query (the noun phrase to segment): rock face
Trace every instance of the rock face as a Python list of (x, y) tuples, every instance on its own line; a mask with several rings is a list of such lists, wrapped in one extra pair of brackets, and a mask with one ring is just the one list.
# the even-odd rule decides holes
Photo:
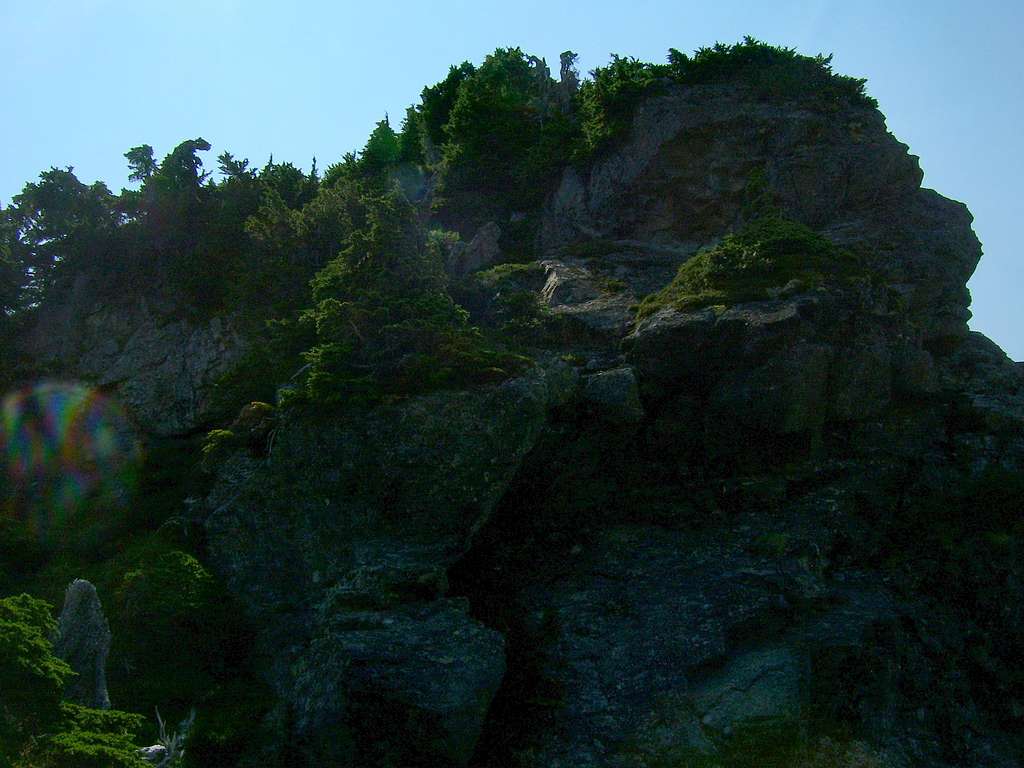
[(106, 664), (111, 642), (111, 633), (95, 588), (89, 581), (78, 579), (71, 583), (67, 589), (54, 643), (54, 649), (57, 656), (66, 661), (77, 675), (68, 682), (64, 694), (67, 700), (88, 707), (100, 709), (109, 709), (111, 705), (106, 684)]
[(841, 245), (855, 247), (870, 255), (872, 271), (886, 283), (899, 289), (910, 311), (919, 318), (925, 338), (964, 334), (969, 297), (963, 289), (982, 253), (966, 207), (919, 186), (923, 176), (916, 158), (886, 130), (882, 113), (866, 107), (816, 108), (802, 102), (760, 102), (741, 86), (667, 86), (664, 94), (645, 100), (635, 114), (632, 132), (624, 145), (600, 159), (584, 174), (568, 169), (546, 210), (541, 240), (544, 253), (556, 253), (576, 243), (600, 244), (605, 251), (632, 251), (634, 262), (669, 260), (669, 266), (651, 265), (663, 286), (686, 254), (712, 243), (741, 222), (754, 174), (763, 174), (765, 192), (785, 214), (826, 235)]
[[(526, 629), (542, 661), (538, 673), (560, 696), (547, 716), (555, 721), (525, 740), (532, 749), (529, 766), (645, 765), (685, 748), (707, 753), (716, 739), (750, 718), (784, 718), (799, 714), (802, 691), (814, 686), (814, 655), (826, 648), (856, 645), (873, 624), (894, 620), (892, 597), (868, 583), (853, 583), (842, 591), (842, 606), (828, 610), (830, 594), (811, 564), (803, 565), (785, 554), (751, 553), (743, 545), (751, 543), (739, 525), (734, 539), (720, 531), (709, 537), (645, 526), (621, 526), (607, 529), (581, 549), (568, 575), (552, 583), (533, 585), (521, 595), (523, 615), (536, 624)], [(800, 613), (799, 601), (820, 605), (821, 616), (787, 634), (786, 628)], [(659, 739), (654, 723), (663, 723)], [(543, 616), (546, 626), (532, 617)]]
[[(952, 428), (961, 419), (936, 400), (901, 413), (890, 409), (854, 428), (829, 421), (827, 401), (816, 409), (820, 445), (794, 449), (783, 433), (790, 419), (756, 412), (761, 425), (736, 437), (731, 452), (703, 440), (712, 426), (688, 423), (694, 412), (673, 401), (650, 412), (640, 431), (621, 444), (586, 418), (587, 406), (558, 429), (561, 438), (532, 456), (478, 543), (454, 571), (453, 587), (471, 599), (479, 614), (509, 637), (509, 671), (495, 701), (474, 766), (630, 766), (700, 764), (755, 721), (777, 722), (776, 740), (792, 739), (809, 717), (857, 722), (889, 765), (1019, 765), (1019, 743), (997, 725), (984, 697), (963, 683), (969, 663), (962, 651), (983, 611), (964, 621), (962, 604), (920, 594), (876, 561), (915, 547), (900, 537), (931, 536), (926, 527), (943, 525), (900, 509), (907, 489), (936, 498), (995, 470), (1019, 471), (1024, 421), (996, 433), (978, 423)], [(1020, 643), (1019, 611), (1014, 606), (988, 630)], [(993, 563), (991, 578), (1018, 583), (1020, 567)], [(915, 562), (904, 575), (919, 579), (928, 568)]]
[(564, 363), (488, 390), (422, 396), (329, 425), (294, 423), (280, 430), (268, 461), (238, 455), (222, 470), (220, 482), (209, 498), (206, 527), (217, 566), (262, 628), (263, 651), (273, 658), (270, 679), (295, 718), (295, 727), (312, 761), (356, 759), (358, 765), (409, 764), (429, 758), (431, 765), (464, 765), (471, 756), (490, 701), (504, 676), (504, 639), (472, 618), (465, 600), (447, 598), (446, 570), (463, 552), (504, 493), (521, 460), (539, 439), (549, 408), (570, 396), (576, 381)]
[(93, 304), (88, 287), (83, 284), (67, 307), (42, 317), (27, 339), (27, 345), (40, 364), (60, 370), (63, 377), (81, 379), (116, 395), (142, 430), (161, 437), (187, 434), (202, 426), (209, 413), (215, 382), (235, 364), (246, 350), (243, 338), (233, 329), (230, 320), (215, 317), (207, 321), (193, 322), (175, 316), (169, 307), (153, 307), (150, 302), (109, 306)]
[(636, 424), (643, 420), (644, 413), (640, 398), (635, 374), (631, 367), (622, 367), (585, 376), (582, 391), (582, 398), (594, 413), (612, 423), (621, 424)]
[[(742, 86), (666, 87), (637, 108), (631, 134), (585, 169), (569, 168), (545, 205), (537, 263), (497, 271), (469, 309), (481, 323), (503, 316), (502, 293), (529, 298), (538, 326), (554, 317), (564, 343), (529, 374), (497, 386), (426, 395), (343, 415), (292, 417), (274, 428), (267, 456), (238, 451), (223, 463), (201, 508), (212, 563), (259, 628), (259, 654), (278, 699), (272, 718), (302, 765), (629, 768), (723, 762), (765, 722), (777, 729), (767, 747), (818, 729), (854, 757), (798, 764), (1020, 767), (1024, 688), (1017, 667), (1024, 648), (1017, 488), (1024, 489), (1024, 370), (981, 335), (969, 332), (966, 283), (981, 253), (966, 207), (920, 187), (921, 168), (873, 109), (757, 98)], [(140, 311), (118, 331), (114, 316), (100, 312), (57, 355), (120, 392), (139, 419), (159, 433), (186, 431), (201, 420), (210, 381), (241, 349), (226, 324), (193, 327)], [(756, 196), (857, 256), (862, 274), (812, 289), (787, 277), (758, 300), (697, 308), (664, 307), (636, 321), (636, 301), (666, 285), (683, 262), (747, 222)], [(446, 264), (454, 282), (499, 260), (497, 225), (487, 225)]]
[(464, 276), (472, 272), (492, 266), (501, 260), (501, 250), (499, 244), (502, 229), (494, 222), (488, 222), (477, 232), (469, 243), (456, 243), (448, 255), (446, 267), (449, 274), (458, 277)]
[[(579, 400), (559, 413), (472, 549), (452, 570), (454, 591), (468, 597), (477, 614), (507, 637), (509, 665), (474, 758), (475, 766), (636, 766), (696, 764), (727, 752), (756, 721), (776, 722), (775, 742), (791, 738), (813, 720), (856, 722), (856, 732), (869, 735), (877, 764), (1020, 766), (1021, 744), (1001, 718), (1020, 718), (966, 678), (979, 674), (963, 648), (980, 625), (1018, 649), (1023, 639), (1016, 609), (966, 609), (949, 596), (957, 557), (929, 539), (938, 530), (963, 530), (939, 511), (992, 493), (989, 482), (1014, 484), (1024, 458), (1024, 374), (993, 343), (967, 329), (967, 281), (981, 253), (965, 207), (920, 187), (918, 160), (887, 132), (880, 112), (860, 107), (823, 110), (802, 102), (761, 102), (738, 86), (670, 87), (639, 106), (629, 138), (585, 170), (568, 169), (547, 204), (540, 244), (547, 283), (537, 292), (542, 303), (594, 330), (581, 345), (588, 357), (615, 361), (583, 376)], [(662, 288), (689, 257), (744, 224), (757, 174), (772, 205), (858, 255), (871, 277), (815, 290), (780, 284), (768, 300), (697, 309), (665, 308), (633, 323), (635, 298)], [(996, 557), (991, 574), (1005, 601), (1018, 604), (1020, 569)], [(938, 572), (914, 560), (893, 571), (880, 563), (919, 551), (925, 537)], [(1006, 681), (1015, 650), (992, 662), (995, 677)], [(933, 578), (946, 586), (921, 592), (920, 581)]]

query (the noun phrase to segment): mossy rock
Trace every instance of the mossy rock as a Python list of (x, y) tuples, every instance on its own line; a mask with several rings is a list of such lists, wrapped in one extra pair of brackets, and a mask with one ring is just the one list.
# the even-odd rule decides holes
[(487, 287), (496, 287), (510, 280), (534, 282), (543, 278), (545, 270), (539, 262), (534, 261), (523, 263), (503, 263), (474, 274), (473, 279), (480, 284)]
[(673, 281), (662, 290), (645, 298), (637, 308), (638, 319), (643, 319), (666, 307), (682, 310), (690, 310), (719, 305), (726, 306), (746, 301), (766, 300), (785, 291), (807, 290), (820, 287), (830, 281), (849, 280), (864, 273), (855, 258), (806, 226), (774, 213), (755, 220), (737, 233), (726, 236), (719, 245), (699, 253), (682, 265)]

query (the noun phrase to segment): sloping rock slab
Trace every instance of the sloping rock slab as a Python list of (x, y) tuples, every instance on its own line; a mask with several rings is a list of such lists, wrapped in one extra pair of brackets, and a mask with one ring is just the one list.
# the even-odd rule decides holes
[[(490, 697), (502, 676), (501, 638), (468, 617), (465, 606), (439, 599), (447, 589), (445, 569), (464, 552), (477, 529), (486, 521), (545, 424), (548, 406), (563, 402), (576, 383), (567, 364), (560, 363), (490, 388), (425, 395), (334, 421), (298, 421), (282, 426), (266, 461), (239, 454), (227, 462), (208, 501), (206, 525), (214, 564), (260, 628), (260, 645), (268, 660), (268, 675), (285, 705), (303, 713), (297, 725), (304, 742), (320, 745), (309, 753), (321, 757), (328, 742), (359, 764), (380, 764), (359, 740), (347, 746), (330, 740), (339, 718), (353, 726), (352, 733), (366, 733), (366, 713), (386, 704), (391, 717), (415, 719), (419, 745), (433, 756), (431, 765), (461, 764), (469, 757)], [(374, 749), (393, 750), (411, 760), (401, 725), (381, 734)], [(377, 704), (361, 709), (349, 707), (348, 697)]]

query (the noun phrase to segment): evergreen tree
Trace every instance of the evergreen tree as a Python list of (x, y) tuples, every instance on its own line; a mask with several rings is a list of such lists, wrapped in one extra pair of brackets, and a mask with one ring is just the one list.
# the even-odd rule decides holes
[(475, 72), (475, 68), (470, 62), (464, 62), (458, 66), (451, 66), (445, 79), (433, 86), (425, 87), (421, 94), (421, 103), (419, 110), (426, 139), (435, 147), (439, 148), (446, 140), (444, 126), (448, 123), (450, 114), (458, 95), (461, 84)]
[(410, 106), (406, 111), (398, 138), (399, 144), (399, 161), (422, 165), (424, 161), (422, 133), (422, 122), (421, 117), (414, 107)]
[(389, 118), (385, 114), (385, 118), (377, 123), (359, 157), (359, 164), (364, 173), (371, 175), (376, 175), (400, 162), (401, 150), (398, 136), (390, 126)]

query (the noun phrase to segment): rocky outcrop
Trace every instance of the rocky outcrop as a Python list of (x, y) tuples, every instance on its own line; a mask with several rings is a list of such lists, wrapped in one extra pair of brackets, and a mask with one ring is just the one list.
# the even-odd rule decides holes
[[(663, 423), (653, 417), (629, 443), (617, 444), (587, 421), (575, 443), (565, 431), (559, 446), (528, 464), (505, 505), (455, 572), (454, 586), (509, 637), (510, 668), (484, 731), (474, 766), (640, 766), (700, 763), (750, 737), (750, 723), (773, 723), (761, 750), (795, 737), (811, 722), (854, 722), (889, 766), (1016, 766), (1019, 746), (991, 713), (987, 699), (964, 682), (971, 664), (963, 652), (979, 618), (963, 619), (975, 609), (920, 594), (874, 558), (913, 557), (914, 545), (891, 537), (908, 524), (911, 536), (932, 536), (922, 527), (942, 524), (907, 512), (906, 492), (936, 499), (998, 467), (1017, 467), (1022, 447), (1001, 441), (1002, 457), (975, 443), (988, 427), (965, 424), (936, 400), (896, 416), (892, 411), (854, 432), (825, 418), (819, 458), (795, 460), (785, 439), (753, 431), (720, 467), (703, 462), (703, 440), (663, 440)], [(750, 446), (766, 474), (751, 474), (735, 461)], [(1001, 631), (1020, 640), (1016, 610), (1000, 612)], [(912, 580), (930, 569), (915, 559), (905, 572)], [(603, 458), (579, 472), (588, 449)], [(993, 564), (992, 578), (1015, 580)], [(676, 420), (677, 435), (697, 431)], [(934, 515), (930, 501), (916, 514)]]
[[(988, 610), (946, 602), (960, 554), (916, 549), (944, 526), (976, 541), (957, 521), (931, 519), (1019, 477), (1024, 451), (1023, 369), (983, 336), (968, 332), (966, 283), (981, 253), (965, 207), (922, 187), (917, 159), (887, 132), (880, 112), (856, 106), (825, 110), (803, 102), (759, 102), (739, 86), (667, 87), (639, 105), (630, 137), (585, 170), (569, 168), (547, 204), (540, 244), (546, 281), (536, 293), (548, 309), (593, 331), (578, 345), (599, 365), (583, 374), (579, 397), (549, 429), (473, 548), (453, 569), (455, 590), (508, 639), (509, 669), (489, 715), (473, 766), (648, 766), (722, 759), (754, 722), (776, 723), (775, 742), (790, 739), (813, 719), (851, 723), (873, 746), (847, 745), (870, 764), (1019, 766), (1019, 744), (983, 686), (964, 643), (982, 625), (1016, 649), (1022, 640), (1016, 608)], [(685, 260), (746, 222), (754, 194), (858, 256), (863, 275), (817, 288), (780, 283), (765, 300), (689, 309), (666, 306), (634, 323), (636, 298), (661, 289)], [(1014, 604), (1019, 569), (1000, 559), (991, 576)], [(1003, 651), (999, 661), (985, 660), (1003, 691), (1014, 651)], [(894, 571), (880, 562), (934, 556), (932, 567), (914, 559)], [(945, 586), (923, 595), (919, 580), (933, 578)]]
[[(908, 312), (917, 318), (927, 339), (965, 335), (969, 298), (963, 288), (982, 254), (966, 207), (921, 187), (922, 174), (916, 158), (888, 132), (880, 111), (860, 106), (825, 108), (801, 101), (760, 101), (739, 85), (666, 86), (662, 94), (646, 99), (637, 109), (629, 138), (619, 147), (605, 154), (586, 172), (567, 170), (545, 213), (541, 242), (545, 254), (557, 254), (575, 246), (634, 252), (643, 262), (649, 255), (674, 257), (676, 267), (700, 246), (709, 245), (741, 224), (754, 193), (768, 199), (788, 216), (865, 255), (875, 276), (900, 291)], [(672, 276), (654, 264), (662, 285)], [(751, 189), (759, 177), (765, 189)]]
[(59, 371), (61, 377), (78, 379), (117, 395), (141, 430), (160, 437), (187, 434), (201, 427), (209, 417), (215, 382), (239, 360), (247, 346), (228, 318), (193, 321), (175, 315), (173, 308), (158, 306), (144, 299), (134, 303), (96, 304), (88, 297), (92, 294), (84, 281), (65, 308), (45, 314), (31, 331), (25, 342), (41, 368)]
[[(545, 207), (538, 262), (479, 272), (501, 260), (498, 225), (484, 225), (469, 244), (451, 248), (446, 266), (478, 322), (500, 324), (514, 306), (529, 305), (531, 322), (556, 328), (537, 358), (554, 360), (499, 386), (425, 395), (332, 417), (291, 415), (260, 425), (273, 433), (226, 459), (202, 508), (211, 558), (258, 628), (265, 673), (279, 698), (273, 718), (309, 764), (635, 768), (722, 759), (758, 724), (771, 723), (782, 741), (826, 724), (870, 742), (843, 740), (852, 764), (1018, 766), (1019, 682), (1006, 670), (1024, 644), (1024, 625), (1016, 608), (945, 601), (960, 589), (1014, 596), (1021, 579), (1004, 519), (992, 514), (1004, 475), (1024, 471), (1024, 371), (984, 337), (968, 332), (966, 283), (981, 253), (965, 207), (920, 187), (921, 168), (873, 109), (756, 98), (741, 86), (666, 87), (639, 105), (629, 137), (585, 169), (569, 168)], [(708, 306), (667, 303), (637, 319), (637, 300), (661, 289), (687, 259), (747, 222), (756, 202), (807, 225), (855, 257), (856, 273), (833, 281), (778, 280), (757, 299)], [(982, 534), (962, 524), (964, 505), (977, 505)], [(969, 651), (980, 636), (1001, 637), (982, 651)], [(128, 344), (107, 355), (111, 371)], [(993, 563), (991, 575), (962, 561)]]
[(335, 728), (348, 735), (360, 762), (386, 764), (388, 760), (430, 759), (436, 765), (466, 765), (473, 753), (487, 711), (505, 673), (504, 641), (501, 635), (470, 618), (467, 600), (438, 600), (397, 605), (388, 610), (337, 610), (323, 619), (307, 653), (302, 656), (294, 690), (298, 732), (313, 736), (318, 756), (332, 755), (339, 742)]
[(345, 753), (361, 764), (409, 764), (430, 755), (431, 765), (463, 765), (470, 758), (490, 701), (504, 673), (503, 637), (472, 619), (465, 601), (447, 599), (446, 570), (464, 551), (504, 494), (522, 459), (540, 438), (548, 409), (571, 397), (577, 381), (568, 365), (559, 363), (484, 390), (436, 393), (329, 422), (294, 422), (280, 428), (267, 459), (236, 455), (222, 469), (219, 482), (208, 499), (206, 526), (216, 566), (261, 628), (261, 647), (273, 660), (269, 674), (314, 762)]
[(76, 675), (65, 685), (64, 696), (67, 700), (88, 707), (99, 709), (109, 709), (111, 705), (106, 685), (106, 664), (112, 636), (95, 587), (86, 580), (76, 579), (67, 588), (54, 642), (54, 650), (57, 656), (67, 662)]
[(454, 277), (462, 277), (471, 273), (497, 264), (501, 259), (502, 254), (499, 243), (501, 232), (500, 226), (493, 222), (488, 222), (477, 232), (469, 243), (458, 242), (454, 244), (447, 256), (446, 270)]
[(633, 319), (632, 307), (636, 300), (635, 294), (622, 283), (596, 273), (579, 263), (559, 260), (545, 260), (539, 263), (544, 268), (545, 282), (540, 291), (540, 300), (553, 314), (579, 328), (583, 335), (603, 339), (605, 344), (614, 343), (625, 333)]

